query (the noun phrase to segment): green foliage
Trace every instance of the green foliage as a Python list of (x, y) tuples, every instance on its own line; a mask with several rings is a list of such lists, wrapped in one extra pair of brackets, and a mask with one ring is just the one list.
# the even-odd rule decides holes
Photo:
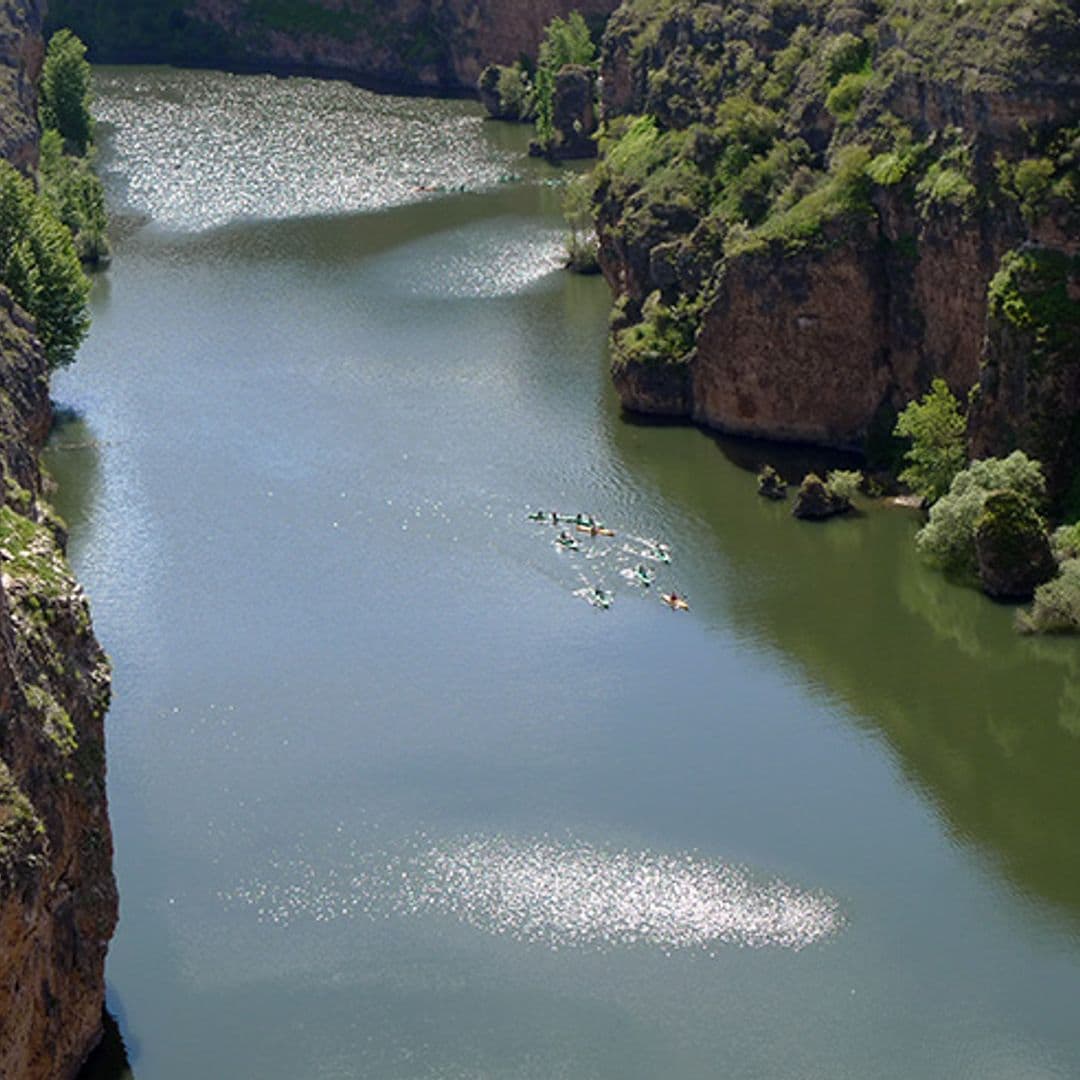
[(725, 255), (732, 256), (762, 249), (775, 241), (782, 243), (787, 250), (792, 251), (814, 245), (822, 239), (824, 223), (843, 215), (869, 212), (869, 182), (865, 172), (871, 156), (866, 146), (853, 144), (839, 150), (834, 160), (832, 171), (789, 207), (773, 213), (755, 230), (737, 232), (733, 231), (725, 245)]
[(850, 72), (842, 76), (827, 96), (825, 104), (827, 110), (839, 123), (849, 123), (854, 119), (870, 76), (869, 73), (861, 72)]
[(55, 217), (44, 199), (36, 196), (31, 185), (7, 162), (0, 161), (0, 280), (33, 318), (50, 366), (54, 368), (71, 363), (89, 327), (87, 308), (89, 283), (81, 267), (71, 234)]
[(666, 157), (666, 147), (660, 136), (655, 120), (649, 116), (641, 116), (628, 119), (622, 126), (622, 132), (614, 142), (609, 142), (605, 154), (605, 171), (610, 175), (617, 178), (622, 186), (641, 186)]
[(593, 221), (592, 202), (594, 191), (594, 177), (590, 172), (580, 175), (568, 184), (563, 200), (562, 210), (568, 227), (566, 243), (568, 268), (580, 273), (598, 272), (597, 251), (598, 244)]
[(43, 128), (51, 128), (59, 131), (67, 148), (78, 156), (85, 155), (92, 141), (93, 124), (90, 112), (90, 66), (85, 57), (87, 47), (70, 30), (64, 29), (54, 34), (48, 43), (40, 84), (40, 117)]
[(616, 348), (625, 360), (648, 363), (680, 363), (687, 359), (695, 341), (700, 313), (698, 305), (684, 297), (674, 306), (664, 305), (658, 291), (650, 295), (642, 306), (642, 320), (616, 333)]
[(844, 76), (862, 71), (869, 61), (870, 53), (870, 42), (849, 32), (843, 32), (828, 40), (825, 47), (823, 57), (828, 85), (834, 88)]
[(596, 58), (596, 50), (587, 24), (579, 12), (573, 12), (565, 19), (555, 16), (547, 26), (539, 49), (534, 90), (534, 103), (537, 137), (542, 146), (549, 147), (555, 137), (554, 124), (554, 92), (556, 76), (561, 69), (568, 65), (592, 66)]
[(532, 115), (532, 87), (529, 77), (520, 62), (516, 62), (512, 65), (500, 66), (496, 90), (504, 111), (515, 115), (520, 119), (526, 119)]
[(1051, 536), (1051, 544), (1054, 555), (1059, 563), (1069, 559), (1080, 558), (1080, 521), (1067, 525), (1061, 526), (1055, 530)]
[(1023, 633), (1080, 633), (1080, 558), (1073, 557), (1061, 563), (1058, 577), (1036, 588), (1031, 610), (1017, 614), (1017, 626)]
[(928, 523), (917, 533), (916, 542), (921, 553), (948, 571), (971, 575), (975, 569), (975, 532), (989, 493), (1006, 490), (1015, 493), (1036, 509), (1042, 506), (1045, 499), (1046, 487), (1041, 465), (1020, 451), (1015, 451), (1004, 459), (993, 458), (976, 461), (956, 475), (947, 493), (938, 500), (931, 509)]
[(1051, 191), (1055, 170), (1055, 163), (1047, 157), (1020, 160), (1011, 171), (1011, 186), (1020, 204), (1022, 214), (1027, 222), (1033, 222), (1041, 215)]
[(863, 473), (858, 470), (830, 470), (827, 475), (825, 483), (826, 490), (831, 497), (850, 503), (861, 488), (863, 481)]
[(963, 469), (966, 462), (965, 439), (966, 420), (960, 411), (958, 402), (942, 379), (935, 379), (926, 395), (919, 401), (912, 401), (898, 417), (894, 432), (898, 436), (912, 441), (904, 456), (907, 465), (899, 476), (900, 481), (910, 487), (915, 493), (932, 502), (937, 500), (947, 492), (955, 476)]
[(97, 263), (108, 256), (107, 219), (103, 187), (92, 167), (91, 158), (79, 158), (63, 153), (63, 141), (57, 131), (50, 129), (42, 133), (39, 173), (41, 194), (57, 219), (71, 231), (79, 258), (85, 263)]
[(1080, 333), (1080, 301), (1073, 298), (1069, 282), (1080, 277), (1080, 256), (1069, 256), (1060, 250), (1031, 248), (1007, 252), (989, 287), (989, 309), (992, 317), (1003, 320), (1029, 336), (1031, 352), (1029, 364), (1035, 372), (1046, 362), (1057, 358), (1074, 356), (1077, 337)]
[(928, 216), (935, 207), (947, 205), (966, 211), (973, 205), (977, 190), (970, 179), (972, 172), (971, 147), (961, 141), (961, 133), (955, 129), (948, 129), (944, 134), (945, 148), (928, 167), (916, 186), (915, 191), (918, 204), (924, 216)]

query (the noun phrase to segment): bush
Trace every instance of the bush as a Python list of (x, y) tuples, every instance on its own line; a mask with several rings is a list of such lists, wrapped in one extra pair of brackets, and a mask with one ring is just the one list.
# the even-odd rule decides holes
[(1024, 498), (1036, 509), (1043, 505), (1046, 489), (1041, 464), (1020, 451), (1015, 451), (1003, 460), (993, 458), (976, 461), (955, 476), (947, 494), (941, 497), (931, 509), (928, 523), (917, 533), (916, 542), (921, 553), (947, 570), (963, 574), (973, 574), (976, 568), (975, 545), (975, 532), (989, 494), (998, 491), (1010, 491)]
[(842, 76), (829, 93), (825, 103), (827, 111), (839, 122), (848, 123), (853, 120), (870, 77), (868, 73), (860, 72), (851, 72)]
[(93, 124), (89, 109), (90, 89), (90, 64), (85, 60), (86, 46), (69, 30), (63, 29), (53, 35), (48, 45), (41, 78), (39, 111), (42, 127), (58, 130), (71, 153), (81, 156), (85, 155), (92, 141)]
[(908, 464), (899, 476), (900, 481), (909, 486), (915, 493), (932, 502), (938, 499), (948, 491), (954, 477), (963, 469), (966, 462), (965, 439), (966, 421), (959, 409), (959, 404), (942, 379), (935, 379), (921, 401), (910, 403), (899, 416), (894, 430), (896, 435), (911, 440), (911, 446), (904, 456)]
[(825, 485), (829, 494), (835, 498), (850, 503), (861, 487), (863, 480), (862, 471), (854, 470), (832, 470), (827, 475)]
[(580, 273), (594, 273), (599, 271), (597, 256), (598, 243), (593, 220), (592, 201), (594, 190), (593, 174), (587, 173), (579, 176), (569, 184), (563, 199), (563, 213), (569, 229), (566, 241), (568, 268)]
[(1030, 611), (1017, 613), (1017, 627), (1024, 633), (1080, 633), (1080, 558), (1073, 558), (1064, 562), (1057, 577), (1037, 588)]

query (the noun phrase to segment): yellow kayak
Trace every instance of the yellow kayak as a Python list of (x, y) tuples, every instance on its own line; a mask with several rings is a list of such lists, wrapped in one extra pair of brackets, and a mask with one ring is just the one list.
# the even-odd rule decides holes
[(687, 600), (673, 593), (662, 594), (662, 601), (675, 611), (689, 611), (689, 604)]
[(600, 525), (592, 525), (576, 524), (576, 531), (594, 536), (614, 537), (615, 533), (614, 530)]

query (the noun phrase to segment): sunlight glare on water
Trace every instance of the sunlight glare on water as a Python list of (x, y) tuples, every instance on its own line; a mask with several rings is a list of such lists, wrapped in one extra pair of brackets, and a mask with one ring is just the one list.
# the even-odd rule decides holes
[(461, 103), (377, 95), (343, 82), (326, 83), (296, 78), (257, 77), (147, 69), (136, 77), (107, 69), (97, 77), (96, 117), (111, 134), (117, 155), (125, 162), (128, 208), (169, 229), (203, 230), (247, 218), (286, 218), (383, 209), (453, 190), (481, 191), (511, 177), (519, 156), (496, 148), (482, 136), (484, 121), (478, 110), (464, 108)]
[(254, 905), (261, 920), (286, 925), (300, 917), (324, 921), (356, 916), (446, 914), (481, 931), (554, 948), (613, 948), (641, 944), (669, 950), (695, 948), (710, 951), (719, 945), (800, 949), (839, 932), (844, 921), (837, 902), (824, 894), (805, 891), (782, 881), (757, 879), (746, 869), (691, 853), (664, 854), (647, 851), (609, 850), (573, 840), (523, 839), (495, 835), (468, 837), (442, 844), (417, 840), (408, 855), (383, 854), (346, 871), (321, 871), (306, 861), (295, 862), (283, 876), (279, 865), (270, 879), (243, 884), (223, 897), (227, 902)]

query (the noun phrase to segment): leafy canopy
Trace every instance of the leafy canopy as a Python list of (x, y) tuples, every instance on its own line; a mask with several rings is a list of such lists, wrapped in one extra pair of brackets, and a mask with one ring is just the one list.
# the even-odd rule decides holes
[(907, 465), (898, 478), (919, 495), (932, 502), (941, 498), (948, 490), (955, 476), (963, 469), (966, 462), (965, 441), (966, 422), (958, 403), (941, 378), (934, 380), (928, 393), (919, 401), (910, 403), (899, 416), (895, 428), (895, 435), (912, 440), (911, 448), (904, 454)]
[(33, 317), (50, 366), (54, 368), (70, 364), (89, 327), (87, 307), (90, 286), (77, 255), (71, 233), (53, 214), (47, 203), (36, 195), (31, 184), (6, 161), (0, 161), (0, 284), (6, 285), (18, 303)]
[(55, 33), (49, 42), (43, 68), (40, 87), (40, 119), (43, 128), (51, 128), (59, 131), (70, 151), (79, 156), (85, 155), (92, 141), (93, 125), (89, 107), (91, 67), (85, 58), (86, 46), (70, 30), (64, 29)]
[(921, 553), (947, 570), (963, 574), (975, 572), (975, 532), (990, 493), (1001, 491), (1012, 492), (1024, 499), (1035, 509), (1041, 507), (1045, 499), (1046, 487), (1041, 464), (1018, 450), (1003, 459), (991, 458), (976, 461), (956, 475), (947, 492), (931, 508), (928, 522), (916, 535), (916, 543)]

